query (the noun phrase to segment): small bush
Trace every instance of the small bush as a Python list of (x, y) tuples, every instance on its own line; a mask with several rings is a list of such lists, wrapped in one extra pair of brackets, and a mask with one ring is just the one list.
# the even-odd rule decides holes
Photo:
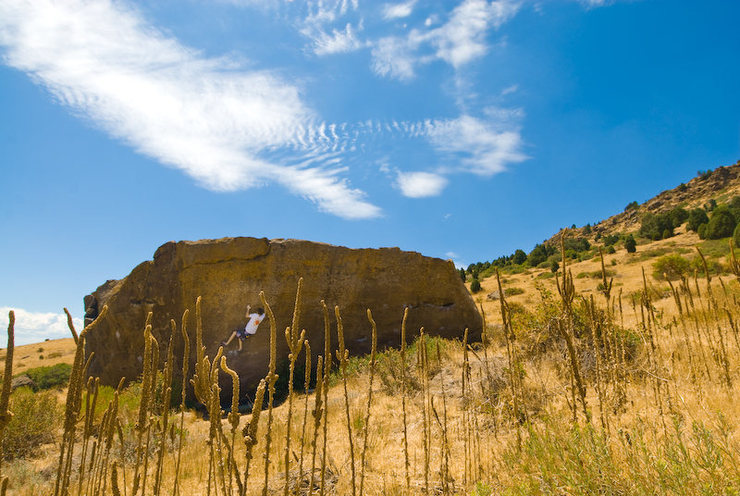
[(684, 208), (680, 207), (676, 207), (671, 210), (668, 214), (671, 219), (674, 228), (678, 227), (688, 220), (689, 213)]
[(72, 367), (69, 364), (63, 363), (47, 366), (30, 369), (25, 372), (35, 383), (37, 390), (44, 390), (54, 388), (62, 388), (68, 385)]
[(610, 246), (616, 244), (619, 240), (620, 236), (617, 234), (610, 234), (612, 235), (607, 235), (603, 237), (603, 241), (605, 246)]
[(707, 229), (708, 224), (706, 223), (702, 223), (702, 224), (698, 226), (697, 233), (700, 239), (706, 239)]
[(625, 239), (624, 244), (625, 248), (628, 253), (635, 253), (636, 251), (636, 242), (633, 235), (631, 234)]
[(49, 392), (35, 393), (26, 387), (15, 390), (11, 397), (11, 410), (14, 414), (5, 431), (3, 442), (3, 452), (5, 459), (22, 458), (33, 456), (42, 444), (53, 442), (56, 428), (59, 424), (58, 417), (63, 413), (53, 393)]
[(705, 224), (709, 222), (709, 219), (705, 211), (701, 209), (694, 209), (689, 212), (688, 218), (687, 229), (694, 232), (698, 232), (699, 227), (701, 224)]
[(616, 250), (613, 245), (609, 245), (605, 250), (607, 254), (612, 254), (616, 253)]
[(691, 262), (677, 254), (667, 255), (660, 258), (653, 264), (654, 269), (653, 276), (660, 281), (664, 279), (673, 280), (679, 279), (688, 274), (691, 268)]
[(475, 278), (471, 280), (471, 285), (470, 289), (472, 293), (476, 293), (480, 291), (481, 289), (481, 285), (478, 279), (476, 278)]
[(624, 211), (626, 212), (631, 210), (635, 210), (640, 207), (637, 201), (632, 201), (625, 207)]
[(723, 205), (714, 209), (710, 220), (707, 226), (705, 235), (707, 239), (718, 239), (732, 236), (736, 225), (736, 221), (728, 207)]
[(733, 238), (734, 246), (736, 247), (740, 247), (740, 224), (737, 225), (733, 234)]
[(639, 234), (654, 241), (668, 238), (672, 236), (674, 227), (673, 220), (670, 213), (655, 214), (648, 212), (643, 216)]
[(558, 262), (559, 261), (553, 260), (550, 263), (550, 269), (551, 273), (554, 273), (558, 271), (560, 267), (560, 266)]

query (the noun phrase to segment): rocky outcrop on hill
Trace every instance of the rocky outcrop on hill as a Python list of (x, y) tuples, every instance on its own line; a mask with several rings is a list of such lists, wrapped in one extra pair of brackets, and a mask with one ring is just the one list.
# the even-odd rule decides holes
[[(470, 329), (471, 339), (479, 338), (483, 321), (452, 263), (395, 248), (354, 249), (300, 240), (272, 240), (243, 237), (212, 240), (168, 242), (157, 250), (152, 261), (142, 262), (123, 280), (108, 281), (84, 299), (86, 319), (94, 319), (105, 304), (110, 308), (88, 336), (88, 354), (94, 352), (89, 372), (105, 384), (116, 385), (121, 377), (134, 380), (141, 372), (144, 323), (148, 312), (153, 312), (153, 333), (161, 347), (160, 356), (164, 357), (170, 334), (170, 318), (179, 324), (185, 308), (191, 310), (188, 325), (192, 343), (195, 337), (195, 300), (201, 295), (204, 343), (210, 356), (214, 357), (219, 345), (232, 331), (245, 325), (245, 313), (248, 303), (254, 308), (260, 306), (258, 294), (264, 292), (277, 320), (279, 360), (288, 360), (284, 329), (291, 324), (298, 278), (303, 277), (300, 328), (305, 328), (314, 356), (324, 351), (324, 321), (320, 301), (324, 300), (331, 310), (337, 304), (341, 310), (347, 347), (353, 355), (370, 351), (370, 329), (365, 310), (371, 309), (377, 325), (379, 347), (399, 345), (401, 320), (405, 306), (409, 308), (407, 327), (410, 341), (422, 325), (428, 334), (459, 339), (466, 327)], [(268, 370), (269, 324), (266, 318), (255, 336), (247, 340), (241, 353), (227, 355), (229, 365), (239, 373), (243, 391), (253, 389)], [(182, 340), (179, 335), (175, 337), (175, 356), (182, 356)], [(336, 324), (332, 321), (332, 341), (336, 348)], [(224, 392), (231, 392), (226, 375), (222, 383)], [(237, 342), (231, 342), (230, 350), (237, 349)]]
[[(718, 167), (713, 170), (701, 171), (689, 181), (669, 190), (664, 191), (641, 204), (627, 208), (623, 211), (591, 226), (590, 235), (583, 227), (567, 230), (571, 234), (586, 236), (617, 234), (635, 232), (640, 228), (641, 221), (644, 215), (649, 212), (655, 214), (666, 212), (680, 206), (687, 209), (700, 208), (713, 199), (720, 203), (725, 202), (735, 196), (740, 195), (740, 160), (736, 164)], [(560, 243), (561, 230), (543, 243), (556, 245)]]

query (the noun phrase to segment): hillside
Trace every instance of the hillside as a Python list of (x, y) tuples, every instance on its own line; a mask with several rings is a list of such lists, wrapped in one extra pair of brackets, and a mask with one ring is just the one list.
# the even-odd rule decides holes
[[(736, 164), (718, 167), (713, 170), (699, 171), (694, 178), (671, 189), (662, 192), (641, 204), (636, 208), (629, 208), (592, 226), (592, 236), (598, 233), (602, 235), (636, 232), (640, 225), (640, 220), (644, 214), (649, 212), (655, 214), (667, 212), (676, 207), (680, 206), (686, 209), (701, 208), (712, 200), (723, 204), (733, 197), (740, 194), (740, 159)], [(578, 234), (585, 235), (582, 226), (576, 230)], [(557, 241), (558, 237), (555, 235), (547, 241)]]

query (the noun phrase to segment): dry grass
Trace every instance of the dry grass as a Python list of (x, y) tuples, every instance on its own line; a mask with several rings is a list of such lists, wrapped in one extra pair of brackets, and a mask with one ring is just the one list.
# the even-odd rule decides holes
[[(46, 341), (45, 342), (16, 346), (13, 368), (13, 375), (20, 374), (29, 369), (45, 366), (49, 366), (61, 363), (67, 363), (71, 364), (74, 357), (76, 346), (73, 338), (65, 338)], [(0, 360), (4, 360), (6, 355), (6, 349), (0, 349)]]

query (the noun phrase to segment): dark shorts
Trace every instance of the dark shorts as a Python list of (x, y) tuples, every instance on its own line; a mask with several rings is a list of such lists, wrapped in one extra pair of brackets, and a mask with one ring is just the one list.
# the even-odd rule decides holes
[(243, 340), (247, 338), (249, 336), (244, 328), (240, 328), (235, 331), (236, 332), (236, 336), (241, 340)]

